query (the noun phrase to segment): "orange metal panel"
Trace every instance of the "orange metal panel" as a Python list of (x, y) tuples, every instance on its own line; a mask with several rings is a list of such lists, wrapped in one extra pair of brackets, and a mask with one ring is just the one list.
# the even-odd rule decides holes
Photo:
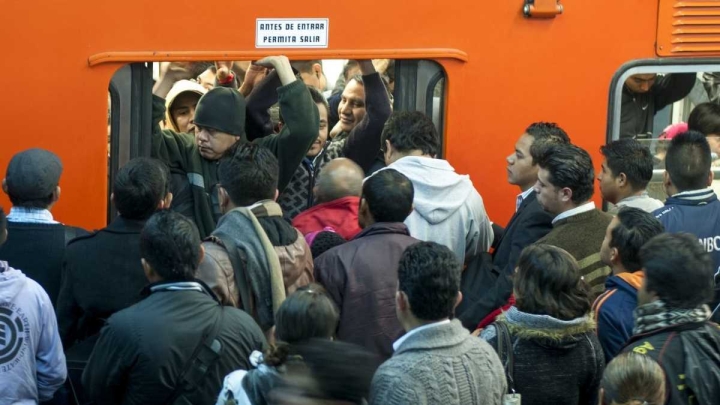
[[(506, 183), (505, 158), (526, 126), (535, 120), (556, 121), (565, 128), (576, 144), (589, 150), (599, 167), (599, 146), (604, 145), (609, 85), (615, 71), (628, 60), (655, 57), (655, 41), (669, 49), (673, 14), (662, 13), (664, 38), (658, 29), (658, 3), (645, 0), (565, 1), (565, 12), (553, 19), (527, 19), (522, 14), (523, 1), (507, 1), (367, 0), (363, 2), (325, 2), (320, 5), (286, 0), (267, 2), (225, 2), (220, 13), (216, 5), (187, 0), (107, 0), (94, 2), (41, 0), (31, 2), (15, 1), (0, 16), (0, 34), (4, 39), (0, 83), (7, 95), (0, 103), (4, 134), (0, 157), (1, 172), (14, 152), (39, 145), (57, 152), (65, 163), (61, 199), (54, 212), (59, 220), (91, 228), (105, 225), (107, 177), (106, 169), (107, 87), (111, 76), (123, 63), (116, 52), (128, 52), (141, 56), (158, 50), (197, 59), (211, 55), (193, 51), (250, 56), (283, 53), (283, 50), (255, 50), (255, 18), (330, 18), (329, 48), (287, 52), (297, 59), (307, 54), (319, 58), (345, 57), (355, 53), (363, 57), (392, 57), (389, 52), (409, 58), (413, 50), (460, 50), (463, 54), (437, 54), (448, 75), (445, 139), (446, 156), (459, 172), (468, 173), (483, 197), (492, 220), (503, 225), (512, 213), (517, 189)], [(0, 203), (7, 208), (10, 203), (2, 196)], [(660, 0), (665, 9), (673, 2)]]

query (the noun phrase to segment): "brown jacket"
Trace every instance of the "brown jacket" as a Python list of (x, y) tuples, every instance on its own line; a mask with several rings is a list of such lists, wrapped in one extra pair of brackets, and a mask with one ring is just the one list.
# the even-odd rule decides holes
[(366, 228), (351, 241), (327, 251), (315, 259), (315, 275), (318, 282), (324, 285), (329, 295), (341, 310), (337, 334), (339, 340), (360, 345), (387, 359), (393, 354), (392, 343), (404, 333), (395, 313), (395, 299), (398, 281), (397, 268), (401, 256), (407, 247), (420, 241), (411, 237), (406, 226), (402, 223), (376, 223)]
[[(302, 234), (295, 228), (283, 219), (281, 210), (278, 204), (273, 201), (263, 201), (250, 208), (275, 251), (281, 268), (286, 295), (291, 294), (299, 288), (309, 284), (314, 281), (313, 272), (313, 261), (311, 251)], [(257, 319), (256, 307), (254, 303), (256, 297), (245, 297), (251, 308), (243, 308), (240, 292), (235, 277), (235, 273), (227, 250), (221, 240), (212, 236), (204, 240), (205, 256), (198, 269), (197, 277), (206, 283), (215, 293), (223, 304), (243, 309)]]

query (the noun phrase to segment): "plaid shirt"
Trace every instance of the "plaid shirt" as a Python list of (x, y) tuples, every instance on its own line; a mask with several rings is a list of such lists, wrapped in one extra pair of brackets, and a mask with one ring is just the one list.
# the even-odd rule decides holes
[(8, 222), (25, 223), (48, 224), (56, 224), (60, 222), (54, 220), (53, 216), (49, 210), (45, 209), (18, 207), (12, 207), (7, 218)]

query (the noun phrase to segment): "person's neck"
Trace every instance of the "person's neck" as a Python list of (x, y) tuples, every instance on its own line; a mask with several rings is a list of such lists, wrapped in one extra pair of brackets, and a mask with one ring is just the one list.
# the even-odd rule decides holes
[(414, 150), (410, 151), (404, 152), (397, 154), (397, 158), (394, 160), (397, 161), (406, 157), (421, 157), (432, 158), (432, 156), (425, 154), (420, 150)]
[(518, 185), (518, 186), (520, 189), (521, 193), (524, 193), (530, 189), (533, 188), (534, 184), (533, 182), (533, 184), (525, 185)]
[(569, 204), (564, 207), (563, 208), (560, 212), (556, 213), (556, 215), (559, 215), (577, 208), (586, 204), (589, 201), (587, 201), (577, 204)]
[(623, 192), (622, 191), (616, 201), (612, 204), (616, 204), (621, 201), (631, 197), (638, 197), (643, 195), (646, 191), (645, 189), (636, 190), (632, 189), (628, 189), (627, 191)]
[(409, 332), (420, 327), (448, 320), (450, 318), (446, 317), (441, 319), (433, 320), (421, 320), (414, 316), (408, 316), (402, 323), (401, 321), (403, 327), (406, 332)]
[(626, 270), (622, 264), (620, 263), (616, 263), (618, 264), (612, 264), (611, 267), (613, 276), (614, 275), (618, 275), (624, 273), (631, 273), (630, 271)]

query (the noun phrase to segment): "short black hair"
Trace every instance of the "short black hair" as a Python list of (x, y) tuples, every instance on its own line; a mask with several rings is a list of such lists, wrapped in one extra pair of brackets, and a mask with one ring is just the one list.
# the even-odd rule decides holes
[(530, 153), (533, 163), (536, 164), (542, 152), (548, 145), (555, 144), (570, 144), (571, 142), (569, 137), (565, 131), (555, 123), (547, 122), (535, 122), (526, 128), (525, 132), (534, 138), (533, 143), (530, 148)]
[(8, 192), (8, 196), (13, 206), (19, 207), (30, 208), (46, 209), (53, 203), (54, 199), (54, 192), (45, 197), (37, 199), (26, 199), (19, 197), (13, 195), (12, 193)]
[(712, 258), (696, 236), (686, 233), (678, 233), (672, 234), (664, 233), (655, 237), (642, 247), (640, 251), (640, 258), (645, 274), (645, 282), (648, 291), (655, 293), (670, 309), (693, 309), (712, 300), (713, 296), (714, 282), (713, 278), (715, 266)]
[(366, 201), (369, 210), (375, 222), (404, 222), (412, 211), (414, 195), (414, 190), (412, 182), (405, 176), (399, 172), (393, 169), (386, 169), (377, 172), (365, 181), (363, 185), (361, 199)]
[(617, 214), (618, 224), (611, 232), (611, 240), (608, 246), (618, 249), (620, 261), (625, 269), (631, 272), (639, 271), (642, 267), (639, 255), (641, 248), (652, 238), (664, 232), (664, 225), (650, 213), (640, 209), (632, 207), (622, 207)]
[(140, 236), (140, 250), (141, 256), (164, 281), (189, 281), (195, 278), (196, 270), (201, 259), (201, 242), (198, 230), (194, 223), (182, 214), (167, 210), (161, 210), (152, 215), (145, 225)]
[(307, 86), (308, 90), (309, 91), (314, 103), (324, 105), (329, 114), (330, 109), (328, 102), (321, 92), (312, 86)]
[(665, 159), (665, 166), (672, 182), (679, 192), (702, 189), (707, 187), (707, 182), (711, 167), (711, 151), (708, 142), (702, 133), (695, 131), (688, 131), (678, 135), (671, 140)]
[(170, 172), (167, 166), (159, 160), (145, 157), (140, 157), (131, 160), (118, 171), (113, 187), (113, 198), (115, 206), (123, 218), (134, 220), (147, 220), (156, 210), (159, 202), (166, 197), (169, 191)]
[(231, 201), (237, 206), (249, 206), (261, 200), (273, 199), (278, 186), (279, 176), (279, 166), (277, 158), (269, 149), (249, 143), (232, 147), (219, 163), (218, 172), (218, 178), (221, 186), (226, 190)]
[(557, 143), (570, 144), (570, 139), (565, 130), (564, 130), (555, 123), (549, 122), (535, 122), (526, 128), (525, 132), (533, 137), (537, 141), (547, 141)]
[(647, 186), (652, 178), (653, 170), (653, 156), (648, 147), (634, 139), (621, 139), (609, 143), (600, 148), (602, 155), (606, 158), (607, 167), (612, 171), (614, 178), (624, 173), (633, 190), (644, 190)]
[(391, 114), (386, 122), (381, 135), (381, 147), (384, 149), (387, 140), (398, 152), (407, 152), (415, 150), (419, 150), (426, 155), (435, 156), (438, 152), (440, 144), (440, 140), (435, 126), (431, 119), (421, 112), (415, 111), (398, 111)]
[(716, 135), (720, 135), (720, 104), (712, 102), (706, 102), (696, 106), (690, 114), (687, 122), (689, 130), (697, 131), (707, 136), (712, 134)]
[(413, 315), (419, 319), (426, 321), (434, 321), (452, 316), (460, 288), (460, 283), (462, 267), (455, 255), (448, 247), (432, 242), (420, 242), (406, 248), (401, 257), (398, 266), (398, 274), (399, 290), (407, 296)]
[(574, 145), (568, 144), (561, 144), (554, 143), (545, 146), (538, 157), (537, 163), (541, 169), (547, 170), (549, 174), (549, 180), (552, 185), (558, 188), (570, 188), (572, 191), (572, 201), (576, 204), (580, 204), (588, 200), (592, 197), (594, 190), (594, 181), (595, 177), (592, 160), (587, 151)]
[(352, 79), (348, 76), (352, 69), (359, 66), (359, 63), (355, 60), (349, 60), (343, 67), (343, 69), (342, 74), (346, 81), (346, 82), (350, 80)]

